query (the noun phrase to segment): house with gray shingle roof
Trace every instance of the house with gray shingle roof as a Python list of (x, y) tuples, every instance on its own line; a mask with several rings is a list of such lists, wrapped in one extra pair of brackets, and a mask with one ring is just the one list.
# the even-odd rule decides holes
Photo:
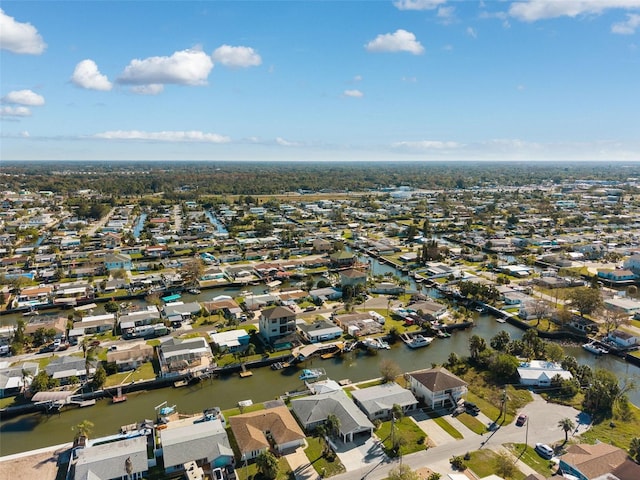
[(160, 430), (160, 438), (163, 454), (165, 470), (171, 472), (181, 469), (184, 464), (194, 460), (200, 467), (204, 464), (210, 464), (212, 469), (232, 464), (233, 458), (233, 453), (225, 430), (220, 420), (216, 419), (195, 424), (191, 418), (184, 421), (177, 421), (169, 422), (166, 429)]
[(457, 405), (458, 401), (467, 393), (467, 383), (443, 367), (434, 368), (410, 372), (408, 375), (410, 389), (418, 399), (424, 402), (427, 407), (432, 408), (443, 407), (448, 403), (453, 406)]
[(370, 436), (374, 430), (374, 426), (365, 415), (349, 398), (343, 390), (342, 390), (291, 400), (291, 409), (298, 420), (306, 431), (312, 431), (325, 422), (328, 416), (332, 414), (336, 416), (340, 422), (339, 432), (344, 442), (353, 441), (355, 435), (363, 435)]
[[(104, 480), (117, 478), (140, 479), (148, 472), (147, 445), (146, 435), (133, 438), (126, 439), (95, 446), (75, 450), (74, 454), (77, 458), (71, 467), (72, 473), (71, 480)], [(129, 468), (131, 473), (127, 472)]]
[(352, 398), (355, 403), (367, 416), (370, 420), (391, 418), (393, 405), (399, 405), (404, 413), (416, 409), (418, 401), (410, 390), (403, 388), (395, 382), (387, 383), (366, 388), (352, 391)]
[(45, 368), (46, 373), (54, 379), (58, 379), (63, 384), (67, 382), (71, 377), (75, 377), (80, 380), (84, 380), (95, 373), (96, 369), (96, 362), (89, 362), (90, 366), (88, 373), (86, 367), (87, 364), (85, 359), (81, 357), (69, 356), (61, 356), (63, 357), (54, 358)]

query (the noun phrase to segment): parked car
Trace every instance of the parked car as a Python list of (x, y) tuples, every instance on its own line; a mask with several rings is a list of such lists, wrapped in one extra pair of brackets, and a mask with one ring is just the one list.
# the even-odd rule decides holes
[(213, 470), (213, 479), (216, 480), (222, 480), (223, 478), (223, 473), (221, 468), (217, 468)]
[(527, 419), (527, 415), (525, 414), (520, 414), (517, 418), (516, 422), (516, 426), (522, 426), (526, 423)]
[(465, 411), (470, 414), (475, 416), (479, 414), (480, 412), (480, 408), (475, 404), (471, 402), (465, 402)]
[(553, 449), (549, 446), (545, 444), (540, 443), (536, 443), (535, 446), (535, 451), (541, 456), (546, 459), (550, 459), (553, 457), (554, 453)]

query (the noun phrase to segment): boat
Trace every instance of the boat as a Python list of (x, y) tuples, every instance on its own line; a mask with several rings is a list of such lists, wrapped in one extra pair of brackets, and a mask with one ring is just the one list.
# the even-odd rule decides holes
[(190, 288), (188, 291), (189, 294), (195, 295), (199, 295), (201, 292), (202, 291), (196, 288)]
[(312, 380), (316, 379), (325, 374), (324, 370), (320, 369), (303, 369), (301, 375), (300, 373), (299, 379), (304, 381), (307, 380)]
[(375, 337), (369, 337), (361, 341), (362, 345), (363, 345), (368, 348), (377, 349), (390, 349), (390, 347), (388, 343), (379, 338)]
[(496, 322), (501, 323), (506, 323), (506, 320), (503, 318), (498, 318), (497, 317)]
[(284, 366), (282, 362), (276, 362), (272, 364), (271, 365), (271, 369), (276, 370), (280, 370), (284, 368)]
[(443, 330), (439, 330), (436, 332), (436, 336), (439, 338), (448, 338), (452, 335), (450, 333)]
[(582, 348), (596, 355), (600, 355), (609, 353), (608, 349), (598, 344), (594, 341), (592, 341), (582, 345)]
[(426, 337), (420, 334), (415, 335), (415, 336), (403, 339), (407, 345), (411, 348), (419, 348), (428, 346), (433, 340), (433, 337)]

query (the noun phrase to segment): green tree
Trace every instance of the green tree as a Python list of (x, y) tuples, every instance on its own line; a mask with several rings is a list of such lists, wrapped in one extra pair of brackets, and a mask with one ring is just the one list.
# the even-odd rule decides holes
[(585, 390), (585, 394), (583, 402), (583, 407), (587, 412), (605, 415), (611, 414), (612, 408), (615, 401), (618, 397), (620, 390), (618, 384), (618, 380), (614, 373), (603, 369), (597, 369), (594, 374), (590, 384)]
[(487, 349), (487, 345), (485, 340), (481, 337), (477, 335), (473, 335), (469, 340), (469, 346), (470, 356), (472, 360), (477, 361), (479, 358), (481, 353)]
[(104, 306), (105, 311), (109, 313), (115, 313), (119, 311), (120, 307), (118, 303), (115, 301), (111, 300), (107, 302), (106, 302)]
[(568, 433), (574, 429), (575, 428), (575, 424), (573, 422), (570, 418), (562, 418), (558, 423), (558, 427), (562, 429), (565, 435), (565, 439), (564, 443), (566, 444), (568, 441)]
[(88, 437), (92, 431), (94, 427), (94, 425), (91, 421), (87, 420), (84, 420), (71, 428), (76, 432), (76, 438), (82, 437)]
[(506, 331), (502, 330), (497, 334), (491, 338), (490, 343), (491, 348), (498, 351), (504, 351), (506, 347), (510, 341), (510, 334)]
[(272, 480), (276, 478), (278, 474), (279, 468), (278, 461), (276, 457), (269, 451), (265, 451), (260, 453), (256, 459), (256, 465), (259, 472), (266, 478)]
[(601, 307), (603, 304), (602, 294), (600, 290), (588, 287), (578, 287), (569, 291), (566, 298), (571, 304), (580, 314), (583, 317), (594, 312)]
[(398, 364), (390, 359), (383, 359), (379, 365), (379, 370), (384, 383), (393, 382), (402, 372)]
[(388, 473), (387, 478), (389, 480), (420, 480), (420, 476), (406, 464), (401, 464), (396, 467), (392, 468)]
[(513, 461), (509, 455), (505, 452), (500, 452), (502, 453), (498, 453), (496, 460), (496, 473), (500, 476), (505, 479), (509, 479), (514, 478), (514, 476), (518, 471)]
[(107, 376), (106, 372), (104, 368), (101, 364), (99, 364), (95, 372), (92, 382), (93, 387), (97, 390), (102, 388), (106, 381)]
[(334, 438), (339, 436), (340, 432), (341, 423), (339, 418), (334, 414), (329, 414), (325, 421), (325, 427), (329, 436)]
[(640, 437), (635, 437), (631, 439), (629, 449), (629, 453), (632, 458), (637, 462), (640, 463)]
[(512, 355), (500, 353), (494, 356), (490, 362), (491, 372), (495, 378), (504, 380), (514, 378), (520, 363), (516, 357)]

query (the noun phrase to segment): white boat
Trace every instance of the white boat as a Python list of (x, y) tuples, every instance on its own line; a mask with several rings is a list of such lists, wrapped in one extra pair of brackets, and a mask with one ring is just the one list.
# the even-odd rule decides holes
[(388, 343), (379, 338), (372, 337), (362, 340), (361, 342), (365, 347), (375, 349), (390, 349), (390, 347)]
[(427, 346), (433, 341), (433, 337), (426, 337), (420, 334), (418, 334), (406, 340), (405, 343), (411, 348), (419, 348)]
[(312, 380), (316, 379), (325, 374), (324, 370), (320, 369), (303, 369), (302, 372), (299, 376), (300, 380)]
[(600, 355), (609, 353), (609, 351), (605, 348), (597, 344), (593, 341), (590, 342), (582, 345), (583, 348), (591, 353), (592, 353), (596, 355)]
[(188, 294), (189, 293), (193, 295), (198, 295), (202, 292), (198, 289), (196, 288), (192, 288), (188, 290)]

